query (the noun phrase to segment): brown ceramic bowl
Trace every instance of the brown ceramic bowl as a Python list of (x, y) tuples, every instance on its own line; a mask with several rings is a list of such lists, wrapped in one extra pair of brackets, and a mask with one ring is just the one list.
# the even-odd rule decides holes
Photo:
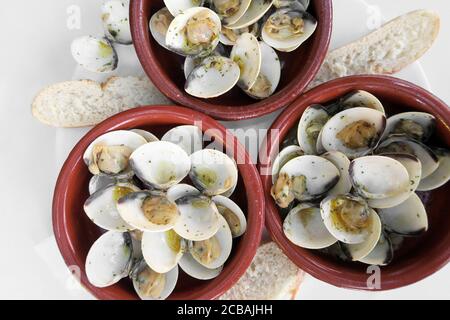
[[(262, 152), (271, 157), (275, 157), (278, 152), (277, 143), (283, 141), (290, 129), (296, 127), (301, 116), (306, 107), (314, 103), (325, 104), (334, 101), (350, 91), (359, 89), (369, 91), (378, 97), (384, 105), (389, 115), (407, 111), (423, 111), (435, 115), (437, 119), (437, 131), (431, 140), (430, 144), (450, 148), (450, 110), (446, 104), (425, 90), (411, 83), (391, 77), (373, 76), (356, 76), (335, 80), (320, 86), (306, 93), (300, 97), (287, 109), (280, 116), (270, 128), (279, 131), (279, 135), (272, 131), (262, 148)], [(450, 193), (450, 183), (434, 191), (420, 194), (428, 213), (430, 229), (424, 234), (418, 238), (407, 238), (400, 250), (396, 252), (393, 262), (389, 265), (381, 269), (381, 290), (394, 289), (414, 283), (432, 274), (448, 263), (450, 259), (450, 211), (447, 198)], [(295, 264), (302, 269), (318, 279), (339, 287), (368, 290), (366, 282), (369, 276), (366, 272), (368, 266), (358, 263), (348, 263), (337, 260), (313, 250), (303, 249), (291, 243), (284, 235), (279, 211), (270, 194), (271, 182), (271, 176), (262, 176), (266, 200), (266, 225), (272, 237)], [(274, 139), (272, 143), (266, 143)], [(270, 168), (270, 164), (265, 167)]]
[(318, 28), (312, 37), (296, 51), (285, 54), (280, 54), (280, 58), (284, 63), (281, 82), (276, 93), (268, 99), (258, 101), (250, 98), (240, 90), (236, 88), (227, 94), (215, 99), (199, 99), (189, 95), (184, 91), (185, 79), (182, 67), (184, 58), (165, 49), (158, 45), (149, 32), (149, 19), (155, 12), (163, 7), (163, 0), (131, 0), (130, 15), (133, 40), (136, 51), (144, 70), (159, 90), (168, 97), (179, 104), (199, 111), (221, 120), (240, 120), (258, 117), (272, 112), (288, 105), (303, 91), (316, 75), (324, 59), (328, 49), (332, 27), (332, 5), (331, 0), (312, 0), (310, 12), (319, 20)]
[(61, 171), (55, 189), (53, 203), (53, 226), (56, 239), (63, 258), (68, 266), (78, 266), (81, 270), (81, 282), (83, 286), (99, 299), (138, 299), (130, 280), (124, 279), (117, 284), (108, 288), (100, 289), (93, 286), (88, 282), (85, 272), (85, 260), (90, 247), (103, 231), (91, 222), (83, 210), (83, 205), (88, 196), (88, 183), (91, 176), (82, 158), (84, 151), (95, 138), (109, 131), (123, 129), (139, 128), (149, 130), (160, 137), (168, 130), (178, 125), (190, 125), (197, 121), (202, 121), (202, 127), (204, 131), (214, 129), (210, 134), (218, 141), (223, 143), (227, 150), (234, 147), (234, 154), (242, 155), (241, 159), (245, 159), (244, 164), (238, 164), (239, 174), (239, 183), (232, 198), (247, 214), (248, 227), (246, 233), (235, 241), (233, 251), (222, 273), (216, 278), (210, 281), (202, 281), (191, 278), (181, 271), (177, 287), (169, 299), (215, 299), (221, 295), (237, 282), (247, 269), (256, 253), (264, 223), (264, 199), (261, 182), (256, 167), (252, 164), (249, 156), (243, 147), (234, 136), (226, 132), (225, 128), (209, 117), (185, 108), (163, 106), (153, 106), (137, 108), (117, 115), (103, 122), (90, 131), (75, 147), (70, 154)]

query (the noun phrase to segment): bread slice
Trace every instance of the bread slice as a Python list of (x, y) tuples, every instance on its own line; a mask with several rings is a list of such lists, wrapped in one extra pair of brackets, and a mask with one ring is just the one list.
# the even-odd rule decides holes
[(51, 126), (60, 127), (81, 127), (94, 125), (104, 120), (113, 115), (137, 106), (150, 105), (160, 105), (171, 104), (169, 100), (159, 92), (157, 88), (146, 78), (127, 77), (112, 77), (102, 84), (89, 80), (68, 81), (52, 85), (44, 89), (37, 95), (32, 104), (32, 114), (40, 121)]
[(439, 32), (440, 26), (440, 18), (436, 13), (425, 10), (417, 10), (409, 13), (392, 20), (368, 35), (358, 40), (347, 45), (332, 51), (328, 54), (316, 78), (308, 87), (311, 88), (328, 81), (338, 78), (351, 75), (370, 74), (392, 74), (401, 70), (421, 57), (433, 44)]
[(222, 296), (221, 295), (220, 300), (262, 300), (295, 299), (301, 282), (303, 278), (304, 273), (286, 257), (278, 246), (273, 241), (260, 246), (255, 257), (243, 277), (239, 280), (237, 284)]

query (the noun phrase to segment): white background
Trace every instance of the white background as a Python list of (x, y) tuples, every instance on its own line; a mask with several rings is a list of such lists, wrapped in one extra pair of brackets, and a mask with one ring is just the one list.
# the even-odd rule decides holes
[[(0, 299), (24, 298), (29, 299), (67, 299), (92, 298), (68, 278), (66, 269), (52, 239), (51, 214), (51, 198), (56, 177), (65, 155), (81, 132), (73, 130), (60, 131), (43, 125), (32, 118), (30, 111), (31, 100), (40, 88), (52, 83), (72, 79), (76, 67), (70, 55), (69, 46), (74, 37), (87, 33), (99, 33), (101, 29), (98, 18), (100, 0), (25, 0), (4, 2), (0, 11), (0, 25), (2, 32), (2, 45), (0, 51), (0, 163), (1, 172), (0, 195), (2, 229), (0, 233), (0, 250), (2, 257), (0, 265)], [(421, 60), (433, 92), (450, 104), (449, 80), (450, 62), (448, 57), (450, 50), (450, 2), (445, 0), (370, 0), (366, 2), (379, 6), (385, 18), (391, 18), (414, 9), (429, 8), (440, 13), (442, 20), (442, 29), (436, 44)], [(426, 280), (406, 288), (382, 293), (360, 292), (338, 289), (308, 277), (302, 286), (299, 298), (311, 299), (316, 298), (366, 298), (370, 299), (391, 298), (450, 298), (450, 267), (446, 267)], [(82, 30), (68, 30), (66, 26), (67, 8), (75, 4), (82, 8)], [(351, 5), (356, 0), (334, 0), (341, 6)], [(348, 20), (354, 19), (349, 8)], [(424, 79), (416, 81), (423, 83)]]

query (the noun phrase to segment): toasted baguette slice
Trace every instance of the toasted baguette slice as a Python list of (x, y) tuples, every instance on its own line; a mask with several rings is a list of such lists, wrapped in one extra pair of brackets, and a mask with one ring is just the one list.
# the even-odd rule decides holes
[(169, 100), (163, 96), (147, 78), (127, 77), (113, 77), (103, 84), (89, 80), (69, 81), (52, 85), (44, 89), (37, 95), (32, 104), (32, 113), (37, 119), (46, 124), (57, 127), (81, 127), (94, 125), (115, 114), (137, 106), (164, 104), (170, 104)]
[(370, 74), (392, 74), (401, 70), (421, 57), (433, 44), (439, 32), (440, 26), (440, 18), (436, 13), (425, 10), (417, 10), (409, 13), (392, 20), (368, 35), (358, 40), (347, 45), (332, 51), (328, 54), (320, 70), (314, 81), (310, 84), (309, 89), (320, 84), (337, 78), (351, 75)]
[(303, 272), (298, 268), (286, 257), (278, 246), (273, 241), (260, 246), (255, 257), (247, 271), (234, 287), (219, 298), (222, 300), (264, 300), (293, 299), (296, 297), (298, 289), (303, 278)]

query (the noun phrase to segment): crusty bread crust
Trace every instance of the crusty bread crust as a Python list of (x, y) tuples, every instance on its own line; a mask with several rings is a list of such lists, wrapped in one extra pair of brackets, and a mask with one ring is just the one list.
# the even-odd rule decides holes
[(139, 106), (148, 105), (166, 105), (171, 103), (167, 98), (163, 96), (147, 78), (127, 77), (112, 77), (104, 83), (98, 83), (94, 81), (88, 80), (69, 81), (55, 84), (45, 88), (37, 94), (32, 104), (32, 114), (40, 121), (48, 125), (58, 127), (81, 127), (94, 125), (117, 113)]
[(351, 75), (370, 74), (392, 74), (398, 72), (418, 59), (431, 47), (438, 35), (440, 28), (440, 19), (437, 13), (426, 10), (417, 10), (404, 15), (392, 20), (373, 32), (362, 38), (345, 46), (332, 51), (328, 54), (314, 81), (310, 84), (308, 88), (314, 87), (322, 83), (338, 78)]

